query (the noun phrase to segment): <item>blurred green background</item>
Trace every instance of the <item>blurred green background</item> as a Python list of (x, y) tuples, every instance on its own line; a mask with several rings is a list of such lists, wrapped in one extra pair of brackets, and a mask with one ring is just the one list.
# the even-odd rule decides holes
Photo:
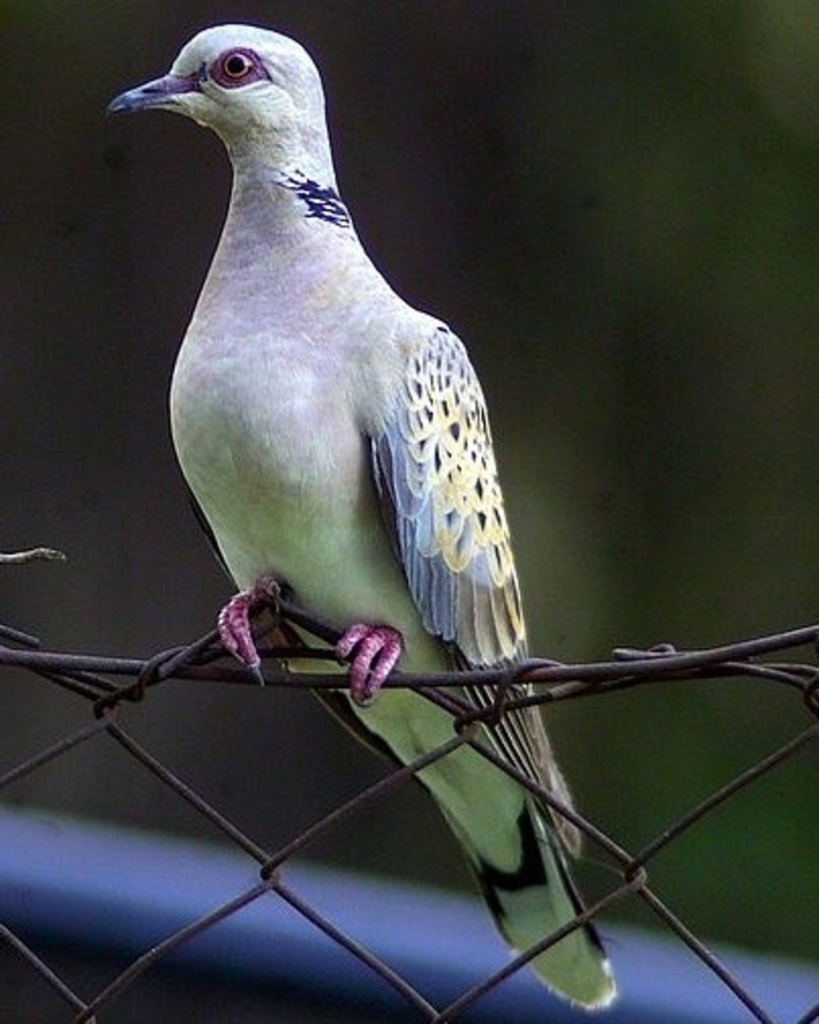
[[(2, 569), (2, 620), (39, 634), (48, 648), (144, 655), (203, 633), (229, 591), (189, 511), (168, 438), (166, 396), (173, 360), (218, 235), (230, 185), (227, 161), (216, 138), (169, 115), (107, 121), (103, 110), (114, 94), (163, 72), (187, 37), (205, 25), (236, 19), (279, 28), (305, 43), (324, 71), (340, 184), (369, 252), (402, 296), (449, 321), (469, 345), (489, 399), (535, 653), (562, 660), (605, 658), (614, 645), (707, 645), (817, 621), (819, 349), (819, 6), (802, 0), (626, 0), (237, 2), (133, 0), (0, 0), (2, 127), (0, 461), (6, 496), (0, 514), (0, 549), (46, 543), (66, 550), (69, 564)], [(808, 724), (794, 696), (762, 684), (719, 682), (656, 687), (551, 710), (548, 721), (582, 810), (626, 847), (635, 850), (696, 802)], [(382, 773), (384, 766), (342, 734), (305, 693), (181, 685), (161, 687), (125, 721), (154, 751), (261, 842), (276, 846)], [(698, 934), (811, 958), (819, 945), (819, 817), (814, 749), (737, 798), (654, 862), (654, 887)], [(99, 742), (78, 749), (5, 791), (3, 799), (198, 835), (212, 835), (196, 817), (110, 744)], [(420, 791), (406, 789), (308, 850), (310, 856), (395, 875), (465, 885), (457, 850)], [(87, 707), (22, 674), (2, 673), (1, 771), (87, 720)], [(592, 851), (580, 874), (589, 892), (611, 881)], [(648, 921), (637, 903), (621, 906), (622, 917)]]

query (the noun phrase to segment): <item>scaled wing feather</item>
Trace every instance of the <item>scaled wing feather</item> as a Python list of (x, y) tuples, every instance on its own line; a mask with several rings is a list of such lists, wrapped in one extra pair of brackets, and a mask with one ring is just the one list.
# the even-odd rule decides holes
[[(425, 627), (451, 648), (455, 664), (471, 667), (511, 666), (526, 657), (526, 637), (518, 584), (482, 389), (460, 340), (441, 325), (413, 352), (394, 413), (373, 445), (375, 474), (385, 518)], [(556, 765), (537, 708), (528, 708), (505, 714), (490, 732), (497, 751), (521, 772), (563, 802), (570, 803), (567, 787)], [(499, 695), (496, 687), (466, 687), (463, 694), (478, 708), (489, 709)], [(560, 815), (551, 814), (566, 845), (575, 852), (580, 844), (576, 829)], [(531, 694), (529, 686), (514, 684), (508, 696)]]
[(526, 639), (518, 586), (482, 390), (460, 340), (441, 325), (412, 354), (392, 418), (374, 443), (376, 474), (387, 517), (412, 594), (428, 630), (456, 648), (465, 662), (476, 667), (511, 663), (526, 655)]

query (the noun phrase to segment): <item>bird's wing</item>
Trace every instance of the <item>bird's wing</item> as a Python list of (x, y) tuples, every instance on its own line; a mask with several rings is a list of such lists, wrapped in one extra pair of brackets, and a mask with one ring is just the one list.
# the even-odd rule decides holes
[[(373, 439), (374, 470), (385, 519), (425, 628), (451, 648), (458, 665), (484, 667), (513, 664), (526, 656), (526, 636), (518, 584), (483, 392), (460, 339), (440, 325), (413, 351), (392, 415), (380, 435)], [(553, 757), (537, 708), (506, 713), (489, 732), (499, 753), (525, 775), (568, 804), (570, 797)], [(463, 694), (478, 708), (489, 708), (498, 696), (495, 687), (466, 687)], [(557, 814), (552, 817), (570, 849), (577, 849), (578, 841), (574, 828)], [(528, 694), (530, 688), (521, 686), (514, 690)]]
[(461, 342), (447, 329), (440, 325), (413, 351), (391, 416), (380, 435), (373, 440), (376, 479), (386, 518), (413, 597), (428, 631), (454, 647), (470, 666), (491, 666), (512, 663), (525, 655), (525, 629), (509, 534), (497, 473), (483, 392)]

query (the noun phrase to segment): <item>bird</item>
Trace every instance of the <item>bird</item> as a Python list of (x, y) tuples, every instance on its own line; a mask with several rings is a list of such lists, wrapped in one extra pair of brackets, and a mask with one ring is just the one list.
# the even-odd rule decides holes
[[(118, 95), (108, 106), (111, 113), (158, 109), (180, 114), (215, 132), (227, 150), (233, 173), (229, 207), (216, 251), (177, 356), (170, 396), (171, 433), (183, 475), (237, 590), (218, 615), (219, 633), (227, 650), (254, 672), (260, 664), (249, 621), (262, 596), (279, 586), (330, 621), (346, 624), (335, 651), (348, 670), (345, 685), (315, 693), (364, 742), (406, 766), (454, 737), (452, 713), (408, 688), (383, 685), (395, 667), (420, 673), (519, 667), (527, 657), (525, 621), (483, 391), (464, 345), (444, 321), (408, 305), (390, 286), (365, 251), (337, 187), (319, 69), (300, 43), (281, 33), (245, 24), (206, 27), (184, 45), (167, 74)], [(458, 840), (497, 926), (513, 950), (524, 951), (574, 920), (584, 907), (567, 865), (581, 845), (577, 826), (467, 742), (416, 773)], [(525, 779), (571, 809), (569, 790), (556, 763), (539, 711), (532, 705), (488, 718), (498, 699), (498, 687), (473, 683), (458, 688), (455, 700), (481, 717), (479, 739)], [(552, 991), (582, 1008), (605, 1007), (617, 993), (613, 972), (596, 929), (584, 922), (528, 962)], [(505, 696), (526, 696), (530, 686), (515, 681)]]

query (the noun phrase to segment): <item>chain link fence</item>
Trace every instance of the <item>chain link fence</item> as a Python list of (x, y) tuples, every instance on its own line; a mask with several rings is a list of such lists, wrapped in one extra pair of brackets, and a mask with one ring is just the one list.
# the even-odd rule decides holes
[[(146, 660), (47, 651), (31, 636), (7, 625), (0, 628), (0, 668), (33, 673), (88, 706), (88, 722), (12, 764), (0, 764), (0, 792), (12, 799), (15, 783), (87, 744), (112, 743), (230, 842), (257, 869), (254, 883), (152, 942), (90, 998), (81, 996), (71, 977), (52, 968), (48, 955), (19, 923), (15, 929), (0, 922), (0, 938), (21, 962), (64, 1002), (64, 1020), (75, 1024), (116, 1019), (117, 1001), (172, 956), (249, 907), (276, 900), (362, 966), (403, 1001), (410, 1019), (438, 1024), (465, 1019), (523, 970), (528, 961), (561, 938), (567, 929), (551, 935), (442, 1003), (420, 988), (345, 925), (314, 904), (300, 886), (292, 858), (370, 804), (383, 804), (420, 769), (468, 744), (569, 819), (584, 833), (591, 856), (608, 866), (609, 885), (569, 926), (569, 930), (593, 919), (600, 924), (619, 903), (639, 900), (674, 941), (687, 949), (714, 976), (743, 1012), (740, 1019), (763, 1024), (808, 1024), (819, 1019), (819, 994), (798, 1018), (783, 1020), (773, 1017), (741, 974), (681, 920), (676, 910), (651, 885), (654, 859), (694, 829), (707, 829), (712, 814), (801, 756), (815, 756), (819, 734), (819, 669), (816, 664), (785, 660), (784, 653), (818, 643), (818, 625), (709, 649), (679, 651), (665, 644), (649, 650), (617, 649), (609, 661), (567, 665), (533, 659), (509, 671), (472, 672), (468, 679), (497, 686), (495, 706), (454, 716), (452, 739), (409, 766), (394, 769), (275, 850), (265, 847), (134, 737), (128, 726), (155, 689), (173, 680), (194, 687), (199, 684), (250, 685), (249, 674), (225, 659), (214, 632), (187, 646), (163, 651)], [(480, 738), (480, 726), (525, 704), (551, 705), (563, 701), (598, 700), (628, 688), (669, 686), (688, 680), (718, 681), (727, 677), (778, 687), (801, 710), (802, 729), (680, 815), (641, 849), (632, 849), (533, 784)], [(332, 660), (337, 630), (285, 601), (265, 612), (259, 627), (268, 686), (330, 688), (340, 685), (337, 671), (292, 675), (283, 664), (301, 658)], [(463, 672), (429, 677), (395, 673), (386, 685), (414, 688), (419, 698), (452, 709), (447, 690), (464, 684)], [(288, 635), (312, 638), (285, 648), (262, 645), (272, 626)], [(512, 683), (536, 683), (537, 696), (520, 698)], [(805, 893), (819, 919), (819, 886)]]

